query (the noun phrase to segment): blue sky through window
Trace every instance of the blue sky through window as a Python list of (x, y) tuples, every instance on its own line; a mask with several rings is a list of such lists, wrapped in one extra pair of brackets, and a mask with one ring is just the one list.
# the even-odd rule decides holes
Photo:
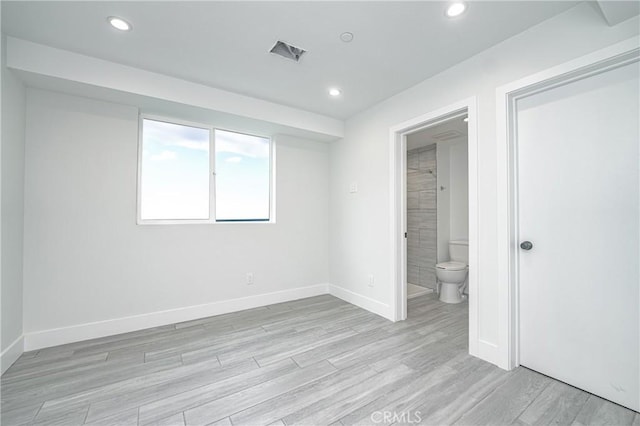
[[(142, 137), (141, 192), (140, 216), (142, 220), (208, 220), (212, 215), (209, 210), (210, 190), (210, 129), (182, 125), (144, 118)], [(270, 216), (270, 139), (221, 130), (215, 130), (215, 220), (268, 220)]]
[(215, 140), (216, 198), (216, 220), (268, 220), (270, 207), (270, 139), (220, 130), (215, 130)]
[(145, 119), (143, 123), (143, 145), (141, 179), (141, 219), (209, 219), (209, 153), (210, 147), (209, 130), (170, 123)]

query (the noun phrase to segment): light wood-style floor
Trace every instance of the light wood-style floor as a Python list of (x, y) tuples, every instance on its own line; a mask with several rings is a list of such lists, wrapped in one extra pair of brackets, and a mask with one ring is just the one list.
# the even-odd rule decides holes
[(3, 426), (29, 424), (84, 425), (169, 425), (198, 424), (234, 425), (425, 424), (502, 425), (513, 424), (640, 425), (639, 414), (522, 367), (510, 373), (467, 355), (467, 304), (449, 305), (439, 302), (433, 294), (409, 300), (409, 320), (395, 324), (330, 296), (322, 296), (189, 322), (25, 353), (2, 377), (2, 422)]

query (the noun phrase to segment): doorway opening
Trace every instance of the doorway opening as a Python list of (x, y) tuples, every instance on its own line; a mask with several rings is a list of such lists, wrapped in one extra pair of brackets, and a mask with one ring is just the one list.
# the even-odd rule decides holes
[(445, 303), (457, 303), (466, 302), (468, 298), (468, 190), (468, 116), (451, 118), (439, 124), (422, 129), (406, 135), (407, 192), (406, 196), (407, 292), (408, 300), (427, 294), (434, 293)]
[[(450, 262), (449, 249), (450, 242), (464, 243), (464, 247), (460, 246), (468, 257), (468, 273), (465, 280), (455, 290), (461, 289), (465, 303), (469, 302), (469, 347), (471, 355), (475, 355), (477, 336), (477, 253), (477, 161), (476, 98), (469, 99), (413, 119), (393, 127), (390, 132), (391, 184), (392, 213), (391, 217), (393, 292), (393, 318), (397, 321), (408, 319), (407, 300), (409, 296), (431, 294), (430, 298), (438, 298), (445, 280), (437, 279), (436, 264)], [(453, 205), (456, 211), (453, 218), (450, 211)], [(454, 196), (452, 185), (456, 188)]]

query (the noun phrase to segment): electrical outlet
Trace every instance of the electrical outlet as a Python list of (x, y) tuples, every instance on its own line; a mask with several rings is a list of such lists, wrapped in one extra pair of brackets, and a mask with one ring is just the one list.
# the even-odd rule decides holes
[(250, 272), (246, 274), (246, 284), (248, 285), (252, 285), (254, 282), (254, 277), (253, 273)]
[(372, 274), (371, 273), (368, 277), (368, 285), (369, 287), (373, 287), (374, 285), (374, 275)]
[(357, 193), (358, 191), (358, 186), (357, 182), (352, 182), (349, 187), (349, 192), (352, 193)]

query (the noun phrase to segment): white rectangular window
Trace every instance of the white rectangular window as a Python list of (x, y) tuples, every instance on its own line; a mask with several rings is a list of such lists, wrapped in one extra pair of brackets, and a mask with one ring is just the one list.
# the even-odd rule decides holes
[(140, 223), (202, 223), (225, 222), (269, 222), (271, 217), (271, 141), (268, 137), (254, 136), (199, 125), (183, 124), (142, 117), (140, 146), (138, 218)]

